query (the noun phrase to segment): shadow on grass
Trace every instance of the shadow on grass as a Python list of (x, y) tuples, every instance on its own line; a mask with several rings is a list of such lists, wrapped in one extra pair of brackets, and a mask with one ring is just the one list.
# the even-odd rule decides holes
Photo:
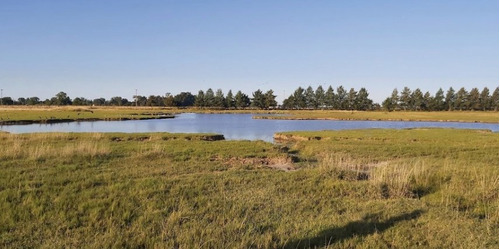
[(283, 248), (291, 249), (292, 248), (310, 248), (321, 247), (334, 244), (353, 237), (356, 236), (364, 237), (374, 233), (384, 231), (395, 225), (399, 222), (407, 220), (417, 219), (423, 212), (422, 210), (417, 210), (412, 212), (392, 217), (384, 221), (378, 221), (377, 215), (371, 214), (365, 216), (362, 220), (351, 222), (344, 226), (340, 227), (334, 227), (321, 231), (317, 236), (309, 238), (305, 238), (298, 240), (293, 240), (284, 245)]

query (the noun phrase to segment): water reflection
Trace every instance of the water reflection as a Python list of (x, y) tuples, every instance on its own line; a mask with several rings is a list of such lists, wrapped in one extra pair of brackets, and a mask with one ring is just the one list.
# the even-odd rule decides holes
[(1, 126), (0, 129), (6, 131), (13, 133), (48, 132), (159, 132), (186, 133), (214, 133), (223, 134), (227, 140), (241, 140), (239, 139), (272, 141), (273, 134), (277, 132), (287, 131), (308, 130), (333, 130), (379, 128), (392, 128), (397, 129), (423, 127), (442, 127), (472, 129), (486, 129), (498, 132), (499, 128), (497, 124), (473, 123), (445, 122), (419, 122), (397, 121), (343, 121), (321, 120), (270, 120), (252, 119), (252, 114), (200, 114), (187, 113), (178, 115), (173, 119), (152, 120), (118, 121), (75, 122), (67, 123)]

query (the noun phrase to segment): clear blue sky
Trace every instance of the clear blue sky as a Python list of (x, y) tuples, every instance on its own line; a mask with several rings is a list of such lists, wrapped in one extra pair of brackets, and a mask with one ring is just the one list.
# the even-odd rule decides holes
[(274, 89), (280, 101), (299, 86), (342, 85), (348, 89), (366, 87), (372, 99), (379, 103), (396, 88), (400, 90), (405, 86), (435, 93), (438, 88), (489, 87), (491, 91), (499, 85), (499, 9), (497, 0), (482, 1), (443, 0), (421, 1), (412, 0), (356, 1), (189, 1), (131, 1), (127, 0), (113, 1), (42, 1), (2, 0), (0, 4), (0, 88), (4, 88), (4, 96), (49, 98), (63, 90), (72, 98), (81, 96), (89, 98), (121, 96), (131, 99), (136, 88), (141, 95), (161, 95), (189, 91), (195, 94), (200, 89), (242, 90), (248, 94), (257, 89)]

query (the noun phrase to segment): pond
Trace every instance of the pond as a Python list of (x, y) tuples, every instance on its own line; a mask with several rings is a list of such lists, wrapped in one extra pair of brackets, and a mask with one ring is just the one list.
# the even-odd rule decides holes
[(252, 119), (252, 114), (203, 114), (185, 113), (177, 115), (174, 119), (149, 120), (115, 121), (76, 122), (49, 124), (13, 125), (5, 126), (1, 126), (0, 130), (15, 133), (50, 132), (124, 132), (128, 133), (149, 132), (192, 133), (212, 133), (223, 134), (227, 140), (261, 140), (273, 142), (273, 133), (287, 131), (312, 130), (334, 130), (380, 128), (402, 129), (406, 128), (427, 127), (459, 128), (464, 129), (485, 129), (499, 132), (499, 124), (477, 123), (447, 122), (421, 122), (399, 121), (343, 121), (321, 120), (286, 120)]

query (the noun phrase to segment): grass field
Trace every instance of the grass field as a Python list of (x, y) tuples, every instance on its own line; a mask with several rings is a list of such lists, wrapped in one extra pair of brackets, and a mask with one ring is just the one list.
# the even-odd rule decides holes
[[(179, 108), (141, 107), (77, 107), (71, 106), (57, 107), (35, 106), (4, 106), (0, 108), (0, 123), (19, 121), (25, 121), (44, 122), (57, 119), (62, 120), (115, 120), (138, 119), (157, 118), (163, 115), (185, 113), (189, 112), (200, 113), (251, 113), (257, 115), (253, 118), (262, 119), (320, 119), (343, 120), (387, 120), (420, 121), (446, 121), (469, 122), (479, 122), (498, 123), (499, 119), (499, 112), (465, 111), (441, 112), (407, 112), (401, 111), (393, 112), (371, 111), (345, 111), (323, 110), (258, 110), (254, 109), (238, 110), (223, 110), (209, 109), (187, 108), (183, 109)], [(282, 114), (277, 116), (259, 116), (259, 114)]]
[(257, 116), (254, 118), (275, 119), (296, 119), (301, 120), (316, 119), (339, 120), (372, 120), (413, 121), (438, 121), (443, 122), (447, 121), (466, 122), (477, 122), (498, 123), (499, 119), (499, 112), (461, 111), (455, 111), (449, 112), (445, 111), (439, 112), (427, 112), (397, 111), (393, 112), (373, 111), (345, 111), (323, 110), (309, 110), (305, 111), (301, 110), (295, 110), (293, 111), (286, 111), (287, 116)]
[(152, 119), (169, 117), (170, 113), (167, 111), (159, 109), (137, 108), (102, 108), (80, 107), (74, 107), (70, 106), (66, 107), (47, 107), (5, 106), (0, 108), (0, 124), (36, 123), (61, 122), (80, 121), (111, 120)]
[(498, 248), (498, 150), (498, 134), (485, 131), (444, 129), (417, 129), (413, 130), (368, 130), (282, 133), (287, 144), (276, 145), (259, 141), (204, 141), (208, 135), (155, 133), (147, 134), (78, 134), (72, 133), (0, 134), (0, 248), (128, 247), (189, 248), (309, 248), (313, 247), (348, 248), (407, 248), (418, 247), (441, 248)]

